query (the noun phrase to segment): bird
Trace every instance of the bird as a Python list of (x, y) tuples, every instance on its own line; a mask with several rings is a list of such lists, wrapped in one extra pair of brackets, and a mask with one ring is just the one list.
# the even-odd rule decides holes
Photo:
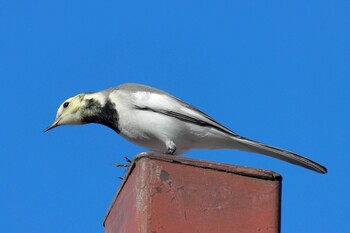
[(101, 124), (110, 128), (123, 137), (131, 142), (149, 150), (163, 153), (171, 155), (180, 155), (192, 149), (236, 149), (249, 152), (261, 154), (276, 158), (323, 174), (327, 173), (327, 169), (323, 166), (307, 158), (295, 153), (273, 146), (243, 137), (226, 127), (195, 107), (166, 92), (156, 88), (141, 84), (133, 83), (126, 83), (118, 86), (95, 92), (89, 92), (78, 94), (65, 100), (59, 107), (54, 122), (44, 131), (46, 132), (56, 127), (63, 125), (79, 125), (93, 123)]

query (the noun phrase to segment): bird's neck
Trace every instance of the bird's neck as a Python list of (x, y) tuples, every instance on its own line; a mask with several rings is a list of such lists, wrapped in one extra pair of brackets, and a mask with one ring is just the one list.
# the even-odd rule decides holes
[(115, 104), (107, 97), (103, 98), (99, 95), (95, 95), (93, 94), (88, 94), (84, 97), (84, 101), (83, 106), (81, 112), (81, 116), (83, 123), (96, 123), (104, 125), (114, 130), (115, 132), (120, 133), (119, 124), (119, 117), (117, 109), (115, 108)]

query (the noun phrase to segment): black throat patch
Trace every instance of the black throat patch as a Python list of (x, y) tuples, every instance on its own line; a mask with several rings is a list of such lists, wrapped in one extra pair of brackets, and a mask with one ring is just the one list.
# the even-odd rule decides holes
[(105, 105), (103, 106), (102, 107), (101, 103), (96, 100), (92, 98), (90, 99), (85, 99), (86, 104), (84, 108), (83, 108), (81, 112), (81, 116), (83, 121), (83, 123), (95, 123), (102, 124), (112, 129), (119, 134), (120, 133), (119, 124), (119, 116), (114, 103), (113, 104), (109, 98), (108, 98)]

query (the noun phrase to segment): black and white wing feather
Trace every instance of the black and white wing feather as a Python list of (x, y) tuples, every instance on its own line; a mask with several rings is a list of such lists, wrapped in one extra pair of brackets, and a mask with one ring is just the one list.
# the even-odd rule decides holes
[(241, 136), (230, 130), (210, 117), (206, 114), (194, 107), (167, 93), (157, 89), (138, 84), (125, 84), (118, 88), (126, 88), (132, 96), (132, 103), (135, 109), (154, 112), (176, 118), (180, 120), (204, 127), (210, 127), (222, 132), (232, 139), (232, 147), (228, 145), (227, 148), (234, 148), (256, 153), (262, 154), (276, 158), (297, 165), (313, 170), (320, 173), (326, 173), (327, 169), (321, 165), (304, 157), (292, 152), (258, 142)]

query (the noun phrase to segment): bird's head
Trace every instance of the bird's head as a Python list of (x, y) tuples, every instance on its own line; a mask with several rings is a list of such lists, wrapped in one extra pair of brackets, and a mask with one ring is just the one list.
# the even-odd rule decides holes
[(57, 112), (56, 118), (52, 124), (45, 130), (45, 132), (58, 126), (63, 125), (72, 125), (83, 124), (82, 118), (80, 112), (80, 111), (84, 104), (85, 104), (84, 99), (85, 94), (79, 94), (70, 98), (69, 98), (62, 103), (59, 108)]

